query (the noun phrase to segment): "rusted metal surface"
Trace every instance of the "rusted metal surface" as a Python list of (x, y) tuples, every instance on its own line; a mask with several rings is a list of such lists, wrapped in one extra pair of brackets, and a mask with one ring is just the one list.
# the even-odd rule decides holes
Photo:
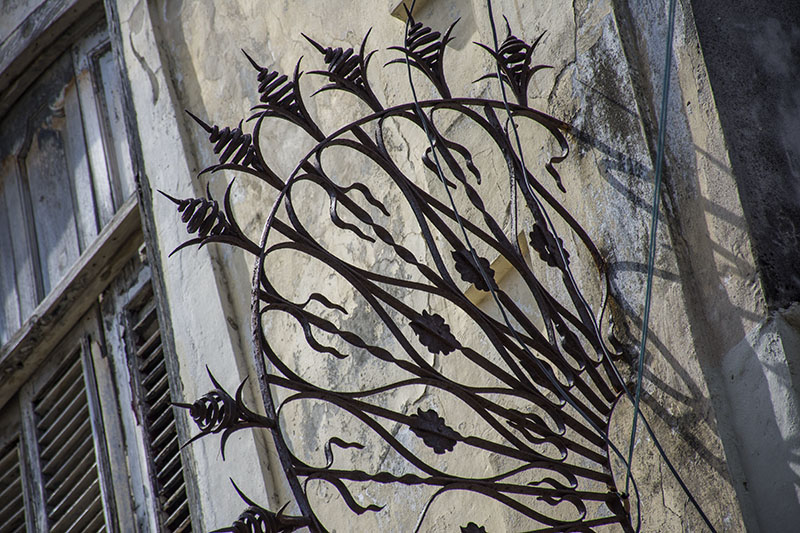
[[(597, 268), (601, 294), (608, 295), (604, 263), (587, 233), (514, 151), (503, 101), (453, 97), (445, 79), (444, 56), (453, 25), (443, 35), (412, 20), (399, 59), (427, 77), (441, 96), (436, 99), (385, 107), (369, 85), (366, 36), (357, 51), (326, 47), (307, 37), (328, 68), (312, 72), (328, 81), (319, 91), (345, 91), (364, 101), (371, 113), (327, 136), (307, 111), (298, 87), (302, 76), (298, 65), (291, 77), (266, 69), (247, 56), (256, 71), (260, 104), (253, 107), (253, 133), (210, 125), (191, 115), (208, 134), (220, 161), (202, 172), (233, 171), (259, 179), (277, 191), (277, 199), (265, 214), (266, 224), (259, 243), (246, 236), (232, 216), (229, 185), (223, 212), (212, 198), (173, 200), (194, 237), (181, 246), (221, 242), (241, 248), (257, 256), (253, 292), (255, 363), (266, 412), (260, 416), (243, 406), (240, 387), (233, 399), (212, 377), (215, 389), (189, 407), (202, 432), (197, 437), (222, 432), (222, 447), (230, 433), (251, 426), (271, 430), (300, 516), (269, 512), (239, 493), (250, 507), (232, 527), (219, 531), (328, 531), (308, 497), (309, 482), (328, 484), (355, 515), (379, 511), (392, 501), (365, 503), (351, 493), (353, 487), (375, 483), (430, 488), (417, 521), (418, 530), (441, 495), (459, 490), (486, 498), (516, 514), (525, 531), (595, 531), (613, 523), (633, 531), (626, 499), (617, 489), (611, 471), (608, 426), (612, 409), (624, 388), (598, 327), (598, 311), (590, 308), (569, 268), (571, 255), (551, 220), (571, 233), (569, 241)], [(332, 437), (324, 444), (325, 465), (313, 466), (282, 429), (284, 408), (305, 402), (321, 403), (358, 421), (398, 459), (392, 468), (338, 467), (333, 448), (358, 453), (366, 446), (348, 433)], [(439, 131), (432, 115), (443, 109), (459, 114), (465, 126), (480, 130), (504, 156), (506, 176), (520, 192), (530, 221), (529, 244), (537, 256), (526, 258), (515, 235), (509, 235), (481, 195), (480, 180), (493, 179), (473, 162), (473, 151)], [(568, 156), (567, 123), (526, 106), (529, 79), (545, 66), (531, 64), (537, 42), (527, 43), (509, 33), (499, 50), (481, 44), (499, 64), (499, 72), (479, 79), (498, 77), (510, 87), (518, 102), (508, 106), (514, 118), (542, 128), (560, 149), (543, 164), (557, 188), (566, 190), (556, 166)], [(264, 325), (264, 316), (290, 316), (306, 339), (310, 360), (330, 365), (349, 359), (356, 350), (388, 380), (383, 386), (350, 390), (320, 386), (295, 366), (292, 355), (282, 353)], [(378, 340), (353, 330), (345, 303), (316, 291), (298, 304), (274, 274), (281, 254), (286, 251), (323, 264), (344, 283), (385, 332)], [(328, 197), (330, 231), (347, 233), (356, 244), (386, 248), (415, 276), (412, 280), (395, 272), (357, 266), (305, 225), (293, 191), (312, 185)], [(429, 172), (448, 171), (443, 186), (462, 194), (463, 207), (444, 201), (422, 184), (425, 177), (403, 171), (385, 143), (386, 123), (398, 119), (427, 132), (432, 146), (420, 158)], [(258, 141), (264, 122), (275, 118), (290, 121), (318, 142), (288, 177), (283, 178), (267, 164)], [(334, 147), (368, 159), (378, 167), (408, 210), (391, 209), (383, 201), (389, 192), (376, 188), (368, 175), (345, 186), (331, 176), (322, 154)], [(394, 408), (379, 398), (414, 385), (449, 396), (460, 406), (452, 421), (443, 410)], [(419, 294), (442, 301), (468, 318), (494, 354), (471, 347), (439, 312), (418, 306)], [(488, 454), (501, 471), (487, 476), (465, 476), (435, 461), (454, 454)], [(509, 293), (477, 250), (506, 259), (524, 287)], [(492, 295), (503, 317), (469, 301), (462, 288), (465, 283)], [(472, 364), (486, 377), (486, 383), (469, 382), (447, 368), (454, 364)], [(473, 533), (488, 531), (480, 516), (468, 514), (450, 529)], [(535, 303), (538, 324), (517, 300), (519, 290)], [(486, 430), (476, 434), (461, 429), (464, 416), (480, 422)], [(406, 240), (409, 233), (424, 240), (424, 258)], [(543, 273), (560, 282), (559, 299), (548, 289)]]

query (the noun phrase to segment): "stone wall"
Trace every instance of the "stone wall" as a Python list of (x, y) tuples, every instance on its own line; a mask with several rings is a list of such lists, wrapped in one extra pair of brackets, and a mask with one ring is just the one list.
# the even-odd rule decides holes
[[(185, 250), (168, 259), (167, 254), (186, 238), (171, 203), (155, 193), (158, 188), (176, 196), (201, 195), (209, 182), (212, 195), (221, 199), (231, 175), (195, 176), (216, 160), (205, 134), (181, 109), (221, 126), (235, 126), (257, 101), (255, 73), (240, 48), (264, 66), (290, 74), (300, 56), (304, 71), (324, 67), (321, 58), (300, 32), (328, 46), (356, 46), (371, 27), (369, 46), (378, 49), (369, 74), (376, 95), (389, 106), (411, 98), (404, 66), (381, 66), (397, 56), (385, 48), (402, 42), (403, 21), (390, 15), (398, 2), (343, 2), (155, 1), (118, 0), (117, 7), (123, 52), (142, 146), (142, 185), (170, 309), (186, 400), (193, 400), (210, 388), (205, 364), (229, 391), (253, 371), (249, 323), (252, 258), (224, 246)], [(674, 40), (665, 172), (643, 400), (645, 410), (667, 452), (719, 531), (770, 530), (744, 485), (751, 471), (741, 440), (740, 393), (730, 387), (725, 359), (766, 316), (766, 308), (722, 124), (689, 5), (680, 2)], [(570, 157), (559, 167), (567, 195), (552, 190), (589, 233), (609, 265), (611, 300), (601, 327), (621, 344), (630, 361), (635, 356), (642, 316), (658, 111), (660, 105), (666, 22), (664, 2), (633, 3), (622, 0), (558, 2), (496, 1), (495, 12), (505, 14), (516, 35), (531, 42), (546, 30), (537, 58), (552, 66), (532, 82), (529, 104), (572, 125)], [(268, 436), (239, 431), (228, 446), (228, 462), (223, 466), (214, 437), (192, 444), (200, 480), (205, 525), (210, 528), (231, 523), (242, 506), (226, 479), (229, 474), (246, 494), (277, 509), (290, 498)], [(447, 52), (447, 80), (456, 95), (499, 97), (496, 83), (471, 83), (494, 67), (489, 56), (471, 41), (492, 42), (488, 18), (482, 2), (429, 0), (418, 11), (417, 18), (441, 31), (460, 16)], [(702, 530), (702, 522), (642, 431), (633, 470), (641, 486), (645, 531)], [(366, 108), (349, 95), (330, 92), (308, 97), (323, 81), (307, 75), (301, 85), (310, 112), (328, 132), (366, 113)], [(276, 121), (262, 133), (261, 142), (273, 168), (286, 177), (313, 142), (296, 127)], [(276, 193), (263, 185), (241, 176), (233, 187), (233, 206), (242, 227), (256, 242)], [(293, 443), (321, 461), (320, 435), (334, 419), (324, 411), (287, 414), (286, 428)], [(356, 529), (341, 504), (329, 508), (338, 530), (394, 530), (416, 506), (412, 498), (382, 514), (361, 516)], [(313, 283), (327, 279), (324, 267), (287, 261), (272, 274), (301, 298)], [(277, 322), (269, 326), (276, 342), (301, 368), (317, 364), (296, 327)], [(409, 154), (406, 169), (424, 174), (419, 161), (426, 139), (397, 125), (389, 128), (388, 144)], [(324, 238), (360, 262), (393, 268), (389, 252), (348, 243), (334, 232)], [(501, 223), (510, 228), (507, 183), (492, 181), (495, 172), (485, 172), (484, 194)], [(604, 291), (589, 267), (588, 253), (574, 252), (576, 274), (593, 308), (600, 308)], [(326, 199), (311, 191), (299, 201), (313, 228), (329, 226)], [(553, 150), (543, 135), (527, 129), (523, 136), (529, 159), (541, 170), (545, 155)], [(632, 409), (623, 400), (612, 420), (613, 441), (624, 450)], [(366, 368), (339, 367), (335, 374), (321, 364), (316, 377), (345, 383), (368, 373)], [(431, 302), (418, 301), (444, 314), (466, 342), (481, 343), (466, 321)], [(467, 142), (480, 143), (480, 135), (444, 115), (442, 128)], [(341, 177), (371, 172), (366, 164), (345, 159), (330, 164)], [(382, 337), (374, 320), (356, 310), (349, 324), (368, 335)], [(418, 389), (396, 400), (411, 409), (436, 403)], [(493, 509), (486, 530), (515, 529)], [(404, 215), (399, 199), (388, 192), (384, 200), (400, 224)], [(486, 153), (481, 168), (502, 169), (500, 155)], [(434, 90), (421, 78), (415, 78), (422, 99), (434, 96)], [(252, 379), (248, 403), (257, 404), (259, 395)], [(511, 277), (501, 283), (511, 293), (520, 285)], [(541, 271), (547, 284), (558, 285), (558, 276)], [(436, 191), (437, 182), (428, 174), (427, 190)], [(796, 514), (797, 500), (790, 498), (786, 508)], [(579, 249), (574, 239), (565, 243), (568, 249)]]

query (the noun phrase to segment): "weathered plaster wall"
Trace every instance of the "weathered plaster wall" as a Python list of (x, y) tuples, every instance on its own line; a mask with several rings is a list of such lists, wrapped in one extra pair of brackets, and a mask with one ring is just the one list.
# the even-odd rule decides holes
[(725, 129), (730, 152), (730, 170), (740, 189), (745, 216), (751, 232), (768, 303), (773, 310), (786, 307), (800, 299), (800, 279), (796, 266), (800, 257), (798, 242), (800, 211), (800, 92), (797, 81), (800, 77), (800, 4), (790, 1), (768, 2), (721, 2), (710, 0), (691, 1), (696, 14), (698, 33), (716, 100), (720, 121)]
[[(683, 3), (678, 10), (667, 141), (667, 164), (644, 395), (645, 409), (668, 453), (720, 531), (755, 530), (754, 504), (740, 485), (748, 471), (737, 445), (741, 417), (731, 405), (722, 371), (724, 357), (764, 318), (765, 308), (726, 142), (691, 13)], [(666, 21), (664, 2), (588, 1), (570, 2), (496, 1), (495, 12), (506, 14), (516, 34), (530, 42), (547, 29), (538, 57), (554, 67), (535, 79), (531, 89), (531, 105), (573, 124), (572, 155), (560, 168), (568, 194), (559, 197), (586, 228), (610, 264), (613, 333), (633, 355), (640, 326), (645, 281), (647, 240)], [(210, 179), (213, 196), (221, 198), (227, 181), (225, 176), (193, 178), (197, 171), (216, 161), (204, 133), (178, 110), (185, 108), (221, 126), (234, 126), (256, 101), (255, 73), (239, 50), (243, 48), (263, 65), (289, 74), (300, 55), (306, 70), (322, 67), (321, 59), (301, 35), (301, 31), (328, 46), (356, 46), (371, 27), (370, 45), (378, 49), (369, 74), (379, 98), (390, 105), (410, 99), (403, 66), (379, 67), (394, 56), (384, 50), (402, 39), (403, 23), (389, 15), (396, 3), (337, 2), (162, 1), (152, 2), (119, 1), (127, 64), (133, 87), (150, 186), (178, 195), (199, 194)], [(184, 238), (171, 203), (154, 194), (152, 201), (187, 401), (198, 397), (211, 387), (203, 372), (205, 363), (230, 390), (250, 371), (249, 302), (251, 259), (223, 247), (185, 251), (168, 259), (165, 255)], [(497, 96), (497, 85), (470, 82), (492, 68), (488, 56), (470, 41), (492, 42), (483, 2), (428, 0), (417, 16), (439, 30), (461, 16), (449, 53), (447, 79), (456, 94)], [(634, 470), (641, 485), (647, 531), (701, 530), (701, 521), (659, 459), (643, 433)], [(229, 524), (241, 506), (221, 475), (215, 438), (192, 445), (201, 476), (206, 526)], [(261, 137), (271, 165), (285, 176), (312, 143), (292, 126), (277, 121)], [(243, 227), (256, 241), (275, 193), (244, 177), (234, 187), (234, 206)], [(365, 109), (349, 95), (325, 93), (305, 102), (326, 132), (361, 115)], [(277, 473), (261, 489), (246, 460), (231, 459), (232, 477), (255, 500), (266, 489), (275, 509), (290, 498)], [(322, 454), (312, 448), (333, 420), (326, 412), (299, 412), (286, 424), (295, 442), (308, 442), (311, 456)], [(325, 277), (324, 268), (287, 262), (276, 275), (301, 294)], [(303, 367), (313, 366), (302, 339), (290, 324), (274, 323), (275, 341)], [(333, 232), (325, 238), (363, 264), (399, 269), (386, 251), (348, 245)], [(236, 434), (229, 456), (270, 458), (269, 441)], [(388, 139), (397, 152), (422, 153), (423, 137), (396, 125)], [(395, 529), (405, 511), (394, 508), (389, 514), (365, 517), (358, 530)], [(309, 190), (309, 197), (298, 200), (309, 219), (326, 228), (326, 204)], [(432, 301), (414, 301), (446, 316), (467, 342), (481, 343), (465, 322)], [(591, 304), (598, 306), (602, 293), (582, 259), (576, 268)], [(508, 225), (506, 184), (489, 183), (493, 208)], [(614, 442), (624, 448), (631, 411), (623, 404), (614, 420)], [(352, 376), (326, 367), (314, 370), (319, 378), (343, 382), (369, 374), (367, 368), (354, 368)], [(367, 335), (381, 336), (374, 320), (355, 311), (348, 324)], [(413, 390), (396, 401), (410, 409), (440, 401)], [(354, 159), (333, 163), (342, 176), (363, 174), (369, 167)], [(548, 146), (532, 132), (524, 138), (534, 162)], [(445, 124), (446, 131), (475, 143), (479, 136), (455, 123)], [(489, 513), (497, 522), (489, 530), (515, 529), (497, 513)], [(496, 154), (487, 153), (482, 161), (489, 168), (500, 168)], [(308, 96), (320, 81), (307, 76), (302, 91)], [(434, 95), (422, 79), (417, 79), (422, 99)], [(389, 194), (384, 201), (400, 210), (400, 203)], [(421, 170), (417, 159), (406, 161), (407, 168)], [(557, 284), (557, 277), (542, 271), (545, 281)]]
[(797, 380), (800, 349), (800, 323), (797, 304), (786, 311), (777, 313), (752, 332), (729, 353), (722, 364), (725, 377), (725, 398), (730, 404), (734, 414), (732, 424), (741, 450), (746, 488), (756, 509), (758, 527), (760, 531), (786, 531), (789, 524), (796, 524), (800, 515), (798, 447), (798, 438), (800, 414), (800, 399)]
[[(154, 235), (152, 264), (162, 266), (164, 288), (180, 372), (183, 399), (192, 401), (213, 388), (206, 371), (207, 366), (227, 388), (234, 390), (245, 376), (238, 371), (237, 362), (242, 361), (235, 323), (230, 325), (227, 296), (215, 259), (217, 250), (199, 250), (172, 262), (167, 255), (184, 240), (185, 234), (174, 222), (175, 209), (155, 191), (164, 190), (180, 197), (201, 195), (201, 189), (194, 180), (191, 153), (185, 151), (182, 123), (177, 114), (182, 107), (175, 95), (172, 83), (163, 67), (159, 37), (152, 21), (148, 3), (141, 1), (119, 1), (113, 8), (120, 33), (125, 72), (129, 80), (144, 167), (138, 169), (140, 187), (144, 188), (145, 208), (150, 218), (147, 228)], [(245, 431), (232, 437), (226, 451), (230, 456), (248, 459), (223, 465), (218, 443), (212, 440), (202, 440), (194, 445), (190, 457), (194, 460), (204, 529), (231, 522), (239, 512), (240, 500), (230, 485), (229, 476), (234, 477), (244, 492), (262, 500), (268, 499), (265, 479), (269, 478), (269, 468), (260, 451), (256, 436)]]

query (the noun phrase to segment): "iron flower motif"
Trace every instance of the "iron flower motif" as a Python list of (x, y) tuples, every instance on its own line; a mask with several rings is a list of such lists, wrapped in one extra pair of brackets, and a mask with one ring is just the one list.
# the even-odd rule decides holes
[(410, 325), (413, 330), (418, 336), (420, 342), (434, 355), (440, 353), (447, 355), (460, 346), (457, 339), (453, 336), (443, 317), (437, 314), (430, 314), (424, 309), (422, 313), (418, 318), (411, 321)]
[(423, 440), (425, 444), (433, 449), (436, 454), (443, 454), (448, 451), (452, 451), (457, 442), (459, 434), (445, 424), (445, 420), (433, 409), (423, 411), (420, 407), (416, 414), (410, 415), (414, 421), (410, 428), (413, 433)]
[(480, 267), (478, 267), (472, 254), (466, 249), (460, 249), (452, 252), (452, 255), (455, 261), (455, 267), (464, 281), (474, 284), (477, 289), (483, 291), (489, 291), (489, 288), (480, 272), (482, 269), (489, 279), (492, 289), (497, 290), (498, 287), (494, 279), (495, 273), (487, 259), (481, 257), (477, 257)]

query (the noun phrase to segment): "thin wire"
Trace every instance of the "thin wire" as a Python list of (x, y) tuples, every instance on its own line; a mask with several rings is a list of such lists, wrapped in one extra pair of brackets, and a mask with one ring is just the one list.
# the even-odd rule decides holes
[(649, 321), (657, 235), (664, 154), (665, 135), (667, 119), (668, 98), (670, 87), (672, 48), (676, 0), (670, 0), (668, 26), (665, 50), (665, 61), (657, 145), (655, 176), (651, 217), (646, 288), (641, 335), (633, 418), (629, 442), (629, 449), (625, 488), (627, 492), (631, 475), (631, 468), (635, 447), (635, 441), (639, 411), (646, 347), (649, 329)]
[[(495, 291), (490, 278), (479, 261), (479, 257), (469, 238), (444, 175), (434, 144), (434, 140), (428, 128), (427, 119), (420, 106), (412, 76), (409, 58), (405, 50), (408, 79), (415, 105), (415, 111), (420, 120), (427, 138), (434, 160), (438, 175), (446, 192), (455, 217), (474, 262), (484, 282), (488, 288), (498, 308), (507, 327), (519, 345), (551, 383), (566, 403), (585, 419), (621, 461), (625, 464), (625, 458), (621, 452), (610, 440), (604, 431), (596, 425), (586, 413), (572, 400), (552, 373), (539, 359), (532, 354), (511, 323), (505, 309)], [(641, 524), (640, 499), (636, 481), (632, 480), (637, 499), (637, 533), (640, 529)], [(405, 31), (405, 38), (407, 42), (410, 19), (416, 0), (413, 0), (410, 9), (407, 8), (407, 17)], [(495, 49), (497, 46), (496, 31), (494, 27), (494, 19), (490, 16), (495, 36)], [(516, 134), (516, 124), (511, 117), (509, 109), (509, 116)], [(508, 104), (506, 99), (505, 104), (508, 111)], [(491, 1), (488, 7), (491, 11)], [(516, 141), (519, 145), (519, 135)]]
[[(706, 524), (711, 531), (716, 533), (715, 529), (694, 496), (685, 483), (668, 457), (645, 416), (637, 411), (634, 422), (641, 416), (643, 424), (666, 465)], [(577, 294), (592, 320), (592, 326), (598, 338), (600, 347), (629, 399), (633, 399), (631, 394), (606, 348), (598, 325), (593, 317), (589, 304), (578, 289)], [(577, 288), (577, 284), (567, 263), (562, 244), (559, 240), (554, 226), (543, 206), (525, 178), (523, 183), (537, 204), (555, 238), (555, 242), (566, 271), (573, 286)], [(497, 76), (507, 114), (512, 125), (521, 162), (524, 169), (524, 153), (516, 125), (508, 103), (504, 84), (502, 80), (499, 64), (497, 64)], [(491, 0), (487, 0), (487, 6), (494, 42), (495, 51), (499, 53), (499, 45)], [(671, 0), (670, 9), (669, 42), (672, 43), (672, 32), (674, 28), (674, 19), (675, 1)], [(622, 459), (627, 471), (625, 495), (628, 493), (630, 474), (630, 460)], [(640, 509), (639, 505), (638, 490), (633, 479), (634, 489), (637, 495), (637, 510)], [(638, 396), (641, 381), (641, 369), (636, 391)], [(666, 116), (665, 104), (662, 100), (662, 115)], [(638, 517), (637, 532), (640, 526), (640, 512)], [(607, 441), (616, 453), (615, 448), (606, 437)], [(671, 45), (666, 55), (670, 58)], [(663, 151), (663, 138), (660, 147)], [(664, 75), (668, 76), (669, 67)], [(661, 124), (666, 122), (662, 117)], [(658, 159), (659, 165), (663, 157)], [(652, 270), (649, 278), (652, 280)], [(667, 82), (664, 87), (669, 87)]]

